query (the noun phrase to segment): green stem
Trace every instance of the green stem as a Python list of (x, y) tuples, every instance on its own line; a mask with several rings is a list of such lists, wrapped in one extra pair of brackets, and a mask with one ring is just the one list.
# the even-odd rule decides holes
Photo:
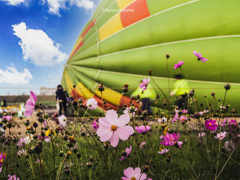
[(216, 177), (215, 180), (217, 180), (220, 175), (227, 164), (234, 152), (238, 146), (240, 142), (240, 140), (232, 152), (227, 160), (219, 173)]
[(54, 172), (54, 179), (56, 179), (56, 170), (55, 165), (56, 167), (55, 158), (55, 152), (54, 148), (53, 137), (51, 140), (52, 144), (53, 154), (53, 160), (54, 166), (53, 164)]
[(198, 180), (198, 177), (194, 169), (188, 159), (184, 152), (180, 149), (181, 152), (184, 157), (190, 166), (196, 177)]
[(60, 167), (57, 179), (59, 180), (61, 172), (61, 170), (66, 159), (68, 155), (67, 154), (63, 161)]
[(45, 180), (46, 179), (45, 176), (44, 171), (42, 166), (40, 154), (38, 154), (40, 162), (40, 166), (44, 179)]

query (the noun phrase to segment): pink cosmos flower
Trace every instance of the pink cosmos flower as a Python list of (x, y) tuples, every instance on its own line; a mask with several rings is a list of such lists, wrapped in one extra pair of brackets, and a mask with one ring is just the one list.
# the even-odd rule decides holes
[(124, 170), (124, 175), (127, 177), (122, 177), (122, 180), (146, 180), (147, 176), (145, 173), (141, 173), (141, 169), (138, 167), (134, 169), (132, 167), (128, 167), (128, 168)]
[(235, 146), (232, 140), (228, 141), (227, 140), (224, 144), (224, 146), (227, 151), (230, 151), (234, 149), (235, 147)]
[(4, 161), (6, 157), (6, 153), (0, 153), (0, 168), (2, 166)]
[(197, 51), (193, 51), (193, 53), (198, 59), (199, 60), (200, 60), (205, 63), (207, 63), (205, 62), (209, 60), (203, 57), (202, 56), (201, 54), (196, 52)]
[(22, 147), (25, 146), (26, 142), (25, 143), (25, 138), (20, 138), (20, 139), (17, 144), (18, 147)]
[(169, 150), (170, 149), (163, 148), (159, 151), (157, 152), (160, 154), (164, 154), (168, 152)]
[(179, 118), (178, 112), (175, 112), (175, 115), (173, 119), (172, 118), (172, 123), (176, 122)]
[(65, 127), (67, 122), (67, 118), (63, 115), (62, 115), (58, 117), (59, 123), (62, 127)]
[(138, 133), (145, 133), (151, 129), (151, 128), (148, 124), (146, 127), (143, 125), (139, 126), (136, 126), (135, 128)]
[(93, 98), (89, 98), (91, 99), (88, 99), (86, 106), (89, 108), (87, 109), (92, 109), (90, 110), (96, 109), (98, 105), (97, 101)]
[(8, 178), (8, 180), (20, 180), (20, 178), (15, 175), (10, 175), (9, 173)]
[(139, 145), (139, 146), (142, 151), (143, 151), (144, 147), (147, 143), (144, 141)]
[(188, 112), (188, 110), (187, 109), (183, 109), (182, 112), (182, 113), (187, 114)]
[(130, 135), (131, 135), (134, 133), (134, 129), (130, 126), (125, 125), (128, 124), (130, 120), (130, 116), (127, 114), (125, 114), (121, 115), (118, 119), (118, 115), (117, 112), (113, 110), (109, 110), (108, 112), (107, 110), (106, 116), (102, 118), (99, 118), (99, 127), (96, 133), (97, 133), (98, 136), (100, 136), (100, 140), (103, 142), (110, 140), (110, 144), (114, 147), (116, 147), (117, 146), (119, 142), (119, 138), (124, 141), (128, 139)]
[(130, 107), (128, 107), (123, 111), (124, 115), (126, 113), (128, 113), (130, 116), (135, 117), (135, 111), (139, 110), (137, 109), (139, 108), (135, 108), (133, 113), (132, 111), (131, 113)]
[(224, 132), (217, 133), (217, 136), (213, 137), (220, 140), (221, 140), (225, 138), (227, 134), (228, 133), (224, 131)]
[(18, 150), (17, 155), (19, 156), (23, 155), (27, 155), (27, 151), (23, 149), (22, 150)]
[(180, 121), (185, 122), (183, 121), (187, 120), (187, 117), (183, 115), (180, 116)]
[(12, 116), (6, 115), (8, 116), (4, 116), (2, 117), (3, 121), (5, 118), (8, 122), (9, 121), (12, 119)]
[(31, 91), (30, 90), (31, 95), (30, 93), (30, 98), (28, 99), (26, 103), (25, 108), (26, 109), (24, 115), (26, 117), (31, 117), (32, 114), (34, 110), (36, 104), (37, 98), (35, 94)]
[(205, 136), (205, 132), (201, 132), (203, 133), (199, 133), (198, 136), (198, 137), (202, 137)]
[(174, 65), (174, 70), (178, 68), (182, 68), (181, 67), (184, 63), (184, 61), (179, 61), (178, 63)]
[(119, 160), (121, 161), (128, 157), (130, 154), (132, 150), (132, 146), (129, 147), (131, 148), (126, 148), (125, 153), (126, 151), (126, 155), (121, 157)]
[(144, 78), (142, 81), (142, 82), (139, 86), (144, 92), (147, 88), (148, 83), (149, 85), (150, 79), (151, 78), (146, 79)]
[(47, 125), (47, 121), (45, 120), (42, 125), (44, 127), (48, 126)]
[(184, 143), (181, 141), (179, 141), (179, 134), (176, 135), (175, 133), (172, 134), (166, 133), (166, 136), (159, 137), (164, 139), (164, 141), (161, 141), (161, 144), (167, 146), (172, 146), (176, 144), (177, 146), (181, 148), (181, 145)]
[(99, 122), (95, 121), (92, 123), (93, 128), (97, 130), (99, 127)]
[(38, 135), (38, 139), (42, 140), (46, 140), (44, 141), (48, 143), (49, 141), (50, 143), (50, 139), (51, 140), (49, 136), (43, 136), (45, 137), (39, 136)]
[(223, 122), (222, 122), (221, 126), (225, 126), (228, 122), (229, 118), (224, 118)]
[(216, 123), (215, 125), (216, 121), (217, 120), (208, 119), (210, 120), (206, 120), (205, 125), (207, 129), (212, 131), (216, 131), (216, 130), (218, 126)]

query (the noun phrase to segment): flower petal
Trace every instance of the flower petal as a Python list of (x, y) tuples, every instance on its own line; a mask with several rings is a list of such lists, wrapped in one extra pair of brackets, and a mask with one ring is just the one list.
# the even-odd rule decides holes
[(110, 128), (109, 128), (102, 126), (98, 128), (97, 132), (96, 132), (98, 136), (99, 136), (101, 141), (103, 142), (108, 141), (111, 137), (113, 133)]
[(114, 147), (116, 147), (118, 145), (119, 141), (119, 137), (117, 133), (115, 132), (113, 132), (111, 137), (110, 140), (110, 144)]
[(129, 178), (132, 178), (133, 174), (133, 170), (134, 171), (132, 167), (130, 167), (124, 170), (124, 175)]
[(133, 176), (137, 178), (138, 180), (141, 174), (141, 170), (138, 166), (137, 169), (136, 167), (133, 173)]
[(103, 118), (99, 118), (99, 126), (102, 126), (111, 127), (111, 125), (109, 121), (104, 117)]
[(110, 122), (111, 125), (116, 125), (118, 120), (118, 115), (116, 111), (114, 110), (108, 110), (106, 114), (106, 118), (108, 122)]
[(118, 120), (116, 125), (119, 126), (125, 126), (128, 122), (129, 124), (130, 118), (129, 114), (124, 114), (120, 116)]

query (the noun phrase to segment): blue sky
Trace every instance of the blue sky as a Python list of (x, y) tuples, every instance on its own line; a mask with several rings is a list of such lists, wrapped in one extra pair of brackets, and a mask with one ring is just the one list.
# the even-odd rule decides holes
[(26, 89), (20, 90), (2, 89), (8, 87), (19, 87), (24, 88), (29, 87), (34, 89), (36, 87), (56, 87), (60, 82), (64, 65), (73, 47), (73, 46), (84, 26), (90, 19), (100, 0), (0, 0), (0, 95), (8, 93), (12, 94), (26, 92), (30, 91)]

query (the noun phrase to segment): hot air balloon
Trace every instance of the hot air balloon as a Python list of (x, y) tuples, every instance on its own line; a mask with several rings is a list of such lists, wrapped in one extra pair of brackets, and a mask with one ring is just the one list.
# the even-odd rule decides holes
[[(239, 68), (240, 52), (238, 49), (240, 46), (240, 25), (238, 21), (240, 18), (240, 0), (173, 0), (169, 1), (165, 0), (102, 0), (90, 20), (83, 29), (75, 44), (68, 60), (65, 66), (62, 78), (62, 85), (67, 89), (70, 94), (73, 90), (73, 85), (76, 85), (76, 92), (86, 100), (93, 97), (99, 102), (99, 109), (95, 111), (101, 111), (102, 106), (105, 110), (108, 108), (115, 109), (131, 102), (130, 95), (139, 85), (140, 80), (149, 77), (148, 70), (151, 69), (152, 73), (152, 77), (165, 94), (169, 95), (169, 88), (173, 88), (174, 80), (173, 78), (174, 74), (179, 73), (179, 69), (173, 70), (174, 64), (181, 60), (185, 62), (182, 68), (183, 74), (187, 75), (187, 80), (190, 87), (195, 89), (195, 94), (199, 102), (206, 102), (203, 95), (207, 95), (208, 102), (212, 102), (211, 92), (215, 92), (217, 105), (217, 98), (221, 98), (220, 104), (223, 100), (225, 92), (224, 85), (227, 83), (231, 84), (231, 88), (227, 93), (225, 104), (229, 104), (236, 109), (240, 108), (240, 95), (239, 91), (240, 85), (240, 73)], [(193, 51), (199, 52), (209, 60), (207, 63), (199, 62)], [(162, 101), (164, 97), (162, 93), (151, 80), (151, 85)], [(129, 84), (129, 90), (124, 97), (122, 94), (122, 88), (124, 84)], [(98, 90), (98, 86), (101, 81), (105, 89), (102, 93)], [(103, 107), (102, 105), (103, 100), (107, 102)], [(170, 55), (169, 59), (166, 58), (166, 54)]]

